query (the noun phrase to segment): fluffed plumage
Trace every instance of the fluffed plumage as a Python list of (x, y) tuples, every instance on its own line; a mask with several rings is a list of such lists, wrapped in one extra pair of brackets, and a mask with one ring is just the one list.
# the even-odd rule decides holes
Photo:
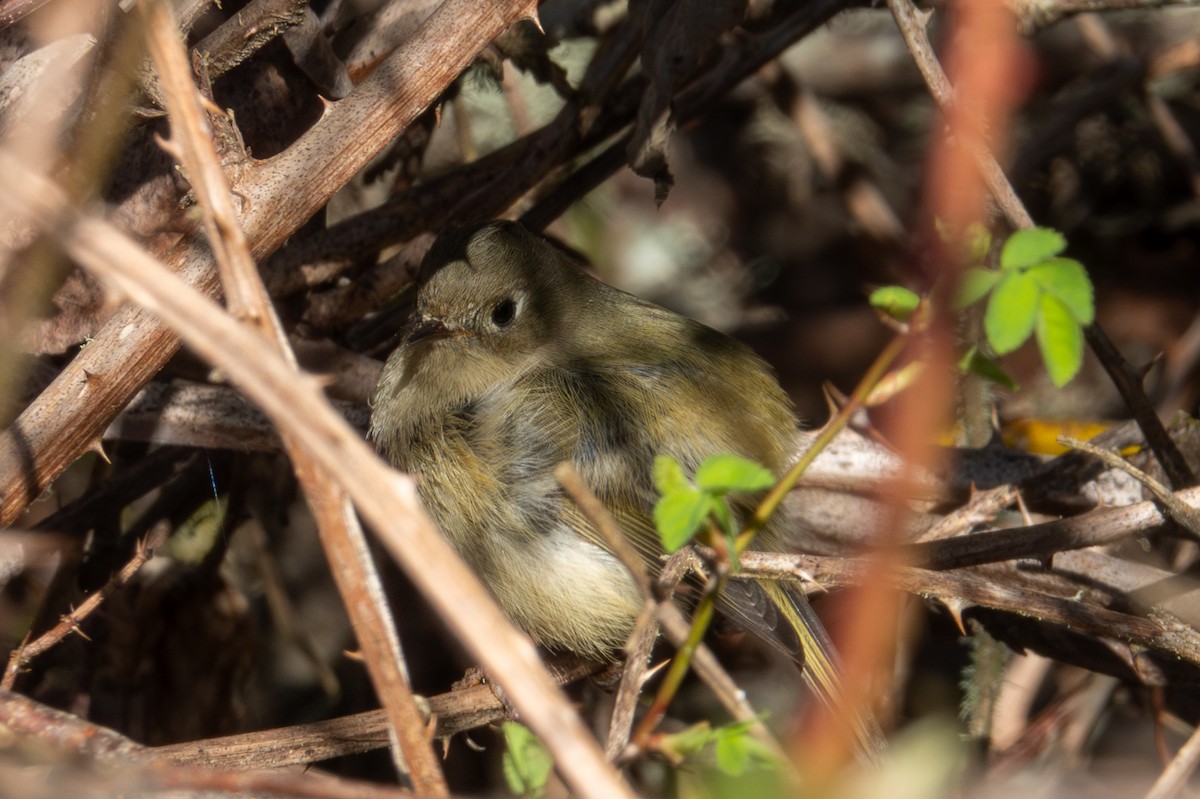
[[(545, 646), (598, 658), (611, 658), (630, 632), (642, 600), (624, 567), (609, 553), (553, 477), (557, 464), (568, 460), (612, 513), (653, 570), (661, 552), (650, 516), (657, 497), (651, 474), (655, 455), (674, 456), (690, 474), (707, 455), (732, 452), (757, 461), (779, 476), (791, 455), (796, 426), (791, 404), (766, 364), (742, 344), (708, 327), (596, 281), (565, 251), (511, 223), (492, 223), (439, 238), (422, 267), (413, 327), (384, 368), (373, 402), (371, 437), (397, 468), (418, 475), (421, 498), (438, 524), (516, 624)], [(828, 638), (802, 594), (792, 588), (731, 581), (722, 605), (725, 612), (805, 665), (808, 680), (827, 702), (837, 691)], [(780, 518), (763, 531), (761, 547), (779, 540)]]

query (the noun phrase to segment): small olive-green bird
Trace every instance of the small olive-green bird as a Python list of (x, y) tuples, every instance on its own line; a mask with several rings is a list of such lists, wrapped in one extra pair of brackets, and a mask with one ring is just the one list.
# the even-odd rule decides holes
[[(555, 466), (569, 460), (654, 570), (662, 552), (651, 518), (657, 496), (651, 472), (656, 454), (673, 456), (690, 475), (706, 456), (730, 452), (756, 461), (780, 475), (790, 459), (797, 425), (792, 406), (767, 365), (744, 345), (706, 326), (595, 280), (566, 252), (514, 223), (494, 222), (445, 235), (436, 242), (421, 268), (414, 316), (408, 334), (384, 367), (372, 404), (371, 437), (395, 467), (418, 476), (420, 497), (436, 522), (513, 621), (545, 647), (610, 660), (629, 636), (642, 602), (632, 578), (556, 482)], [(796, 587), (731, 580), (720, 603), (724, 612), (798, 661), (818, 695), (839, 705), (830, 641), (810, 606)], [(784, 519), (776, 517), (762, 533), (757, 547), (778, 543)], [(751, 505), (734, 508), (744, 519)]]

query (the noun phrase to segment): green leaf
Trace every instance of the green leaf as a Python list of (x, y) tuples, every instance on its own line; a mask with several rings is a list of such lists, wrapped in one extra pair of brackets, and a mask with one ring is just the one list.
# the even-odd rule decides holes
[(1091, 324), (1094, 319), (1094, 300), (1093, 287), (1084, 267), (1079, 261), (1067, 258), (1052, 258), (1029, 270), (1028, 275), (1037, 282), (1043, 291), (1053, 296), (1066, 306), (1076, 321), (1083, 326)]
[(722, 773), (731, 776), (739, 776), (752, 766), (771, 768), (777, 767), (778, 763), (768, 749), (750, 733), (750, 721), (727, 724), (718, 728), (714, 753), (717, 766)]
[(752, 492), (763, 490), (773, 485), (776, 478), (770, 471), (753, 461), (731, 454), (719, 454), (707, 458), (698, 468), (696, 474), (696, 484), (703, 490), (719, 495), (735, 491)]
[(901, 322), (907, 322), (919, 305), (921, 300), (919, 295), (907, 288), (893, 285), (877, 288), (870, 294), (869, 301), (874, 308)]
[(1037, 322), (1037, 340), (1048, 372), (1055, 385), (1061, 388), (1073, 378), (1082, 365), (1084, 340), (1081, 327), (1065, 304), (1051, 294), (1042, 294)]
[(653, 479), (658, 492), (662, 495), (687, 487), (689, 484), (681, 466), (673, 457), (658, 454), (655, 458), (653, 469)]
[(956, 308), (964, 308), (978, 301), (990, 292), (1003, 275), (1000, 271), (976, 267), (972, 267), (966, 271), (961, 284), (956, 302)]
[(714, 749), (715, 761), (721, 772), (730, 776), (738, 776), (744, 773), (750, 761), (750, 755), (745, 736), (729, 736), (720, 736)]
[(1018, 385), (1000, 366), (995, 360), (979, 352), (978, 348), (972, 346), (960, 359), (957, 365), (960, 371), (972, 373), (1014, 391), (1018, 390)]
[(1060, 232), (1047, 228), (1030, 228), (1014, 232), (1005, 243), (1001, 251), (1000, 266), (1002, 270), (1022, 270), (1039, 264), (1063, 251), (1066, 247), (1066, 241)]
[(654, 521), (666, 553), (672, 553), (683, 547), (692, 539), (709, 512), (712, 501), (710, 496), (691, 486), (686, 485), (661, 496), (654, 509)]
[(701, 721), (669, 736), (669, 749), (673, 754), (683, 757), (693, 756), (699, 753), (713, 741), (717, 733), (711, 727), (710, 723), (706, 721)]
[(1037, 319), (1040, 290), (1037, 284), (1025, 274), (1020, 272), (1007, 272), (996, 286), (989, 300), (984, 319), (984, 328), (987, 339), (996, 353), (1002, 355), (1014, 350), (1026, 341), (1033, 331)]
[(504, 722), (503, 733), (507, 747), (502, 758), (502, 765), (505, 778), (509, 788), (514, 794), (537, 797), (543, 794), (553, 766), (553, 760), (541, 743), (527, 727), (515, 722)]

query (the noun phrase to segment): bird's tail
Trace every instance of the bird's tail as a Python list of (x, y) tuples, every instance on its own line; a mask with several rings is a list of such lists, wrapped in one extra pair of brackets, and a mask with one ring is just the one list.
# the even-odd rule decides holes
[(807, 684), (836, 720), (845, 723), (856, 744), (860, 757), (869, 762), (876, 762), (886, 745), (884, 737), (876, 720), (862, 703), (853, 701), (845, 693), (839, 659), (829, 636), (817, 615), (799, 588), (782, 582), (730, 581), (726, 586), (725, 597), (726, 611), (753, 633), (797, 663)]

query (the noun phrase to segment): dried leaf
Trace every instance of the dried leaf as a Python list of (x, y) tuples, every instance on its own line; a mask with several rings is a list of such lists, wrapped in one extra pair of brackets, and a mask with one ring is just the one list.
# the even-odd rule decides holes
[(637, 174), (654, 179), (656, 185), (655, 198), (660, 205), (673, 184), (667, 157), (669, 139), (676, 126), (670, 107), (675, 96), (712, 57), (721, 36), (743, 20), (747, 7), (747, 0), (729, 0), (714, 2), (699, 0), (659, 0), (650, 3), (644, 19), (649, 20), (642, 51), (642, 65), (651, 83), (640, 105), (635, 132), (628, 151), (630, 164)]

